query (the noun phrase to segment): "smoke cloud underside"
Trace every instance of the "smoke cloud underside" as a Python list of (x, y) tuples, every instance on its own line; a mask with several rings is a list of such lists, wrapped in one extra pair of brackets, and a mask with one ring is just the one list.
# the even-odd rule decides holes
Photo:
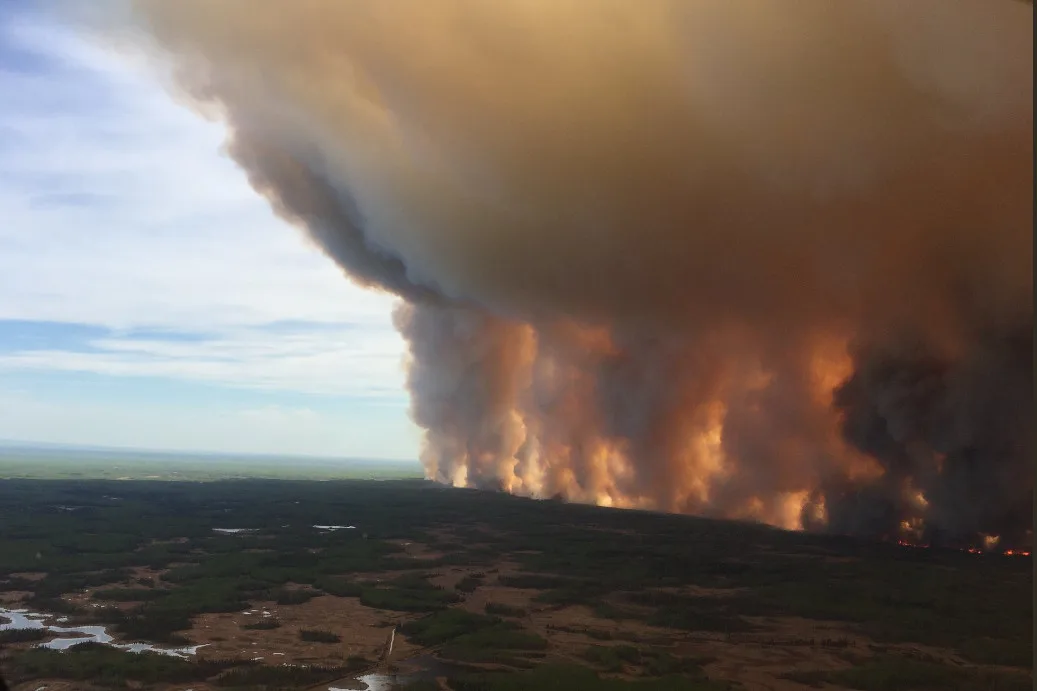
[(442, 481), (607, 504), (762, 519), (780, 525), (968, 541), (1000, 534), (1003, 546), (1026, 541), (1032, 491), (1032, 5), (984, 0), (861, 0), (855, 3), (703, 0), (497, 0), (395, 0), (377, 3), (307, 0), (274, 6), (245, 0), (135, 1), (137, 25), (174, 65), (180, 87), (201, 109), (218, 112), (231, 126), (230, 152), (276, 209), (303, 228), (356, 281), (403, 297), (396, 324), (409, 342), (413, 417), (427, 432), (423, 457), (429, 476)]

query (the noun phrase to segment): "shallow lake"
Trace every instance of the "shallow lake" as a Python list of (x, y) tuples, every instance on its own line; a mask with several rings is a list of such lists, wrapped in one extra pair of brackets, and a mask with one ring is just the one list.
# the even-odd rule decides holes
[[(197, 652), (201, 645), (176, 648), (164, 647), (143, 642), (115, 643), (112, 635), (108, 633), (105, 626), (96, 625), (80, 626), (60, 626), (67, 618), (39, 612), (33, 612), (27, 609), (7, 609), (0, 606), (0, 617), (8, 621), (0, 624), (0, 631), (12, 629), (42, 629), (56, 634), (54, 638), (38, 643), (39, 647), (64, 650), (81, 643), (91, 642), (109, 645), (122, 650), (138, 653), (148, 651), (185, 659)], [(71, 636), (64, 636), (60, 634), (75, 634)]]

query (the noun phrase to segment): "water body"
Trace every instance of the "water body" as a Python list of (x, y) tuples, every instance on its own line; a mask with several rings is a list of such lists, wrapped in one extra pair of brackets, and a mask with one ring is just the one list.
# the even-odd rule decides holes
[(394, 667), (398, 664), (400, 668), (396, 673), (390, 674), (378, 672), (357, 677), (351, 683), (339, 681), (334, 685), (327, 687), (327, 691), (396, 691), (404, 686), (420, 680), (427, 680), (442, 676), (448, 676), (464, 671), (464, 667), (446, 663), (430, 655), (423, 655), (394, 663)]
[(368, 674), (357, 678), (354, 683), (350, 683), (346, 686), (329, 686), (327, 691), (395, 691), (400, 688), (402, 684), (408, 684), (418, 679), (418, 677), (409, 675)]
[[(252, 528), (212, 528), (212, 531), (218, 533), (226, 535), (248, 534), (258, 532), (258, 529)], [(353, 525), (312, 525), (312, 528), (322, 531), (332, 532), (339, 530), (352, 530), (357, 528)], [(281, 527), (288, 527), (287, 524)]]
[(58, 650), (65, 650), (81, 643), (89, 642), (103, 644), (129, 652), (139, 653), (147, 651), (184, 659), (196, 654), (203, 645), (175, 648), (169, 648), (142, 642), (124, 643), (115, 643), (112, 635), (108, 633), (105, 626), (94, 625), (74, 627), (64, 627), (56, 624), (63, 620), (67, 621), (66, 617), (56, 617), (50, 614), (30, 611), (26, 609), (8, 609), (0, 607), (0, 616), (8, 622), (0, 624), (0, 631), (11, 629), (43, 629), (56, 634), (76, 634), (72, 636), (58, 636), (37, 646)]

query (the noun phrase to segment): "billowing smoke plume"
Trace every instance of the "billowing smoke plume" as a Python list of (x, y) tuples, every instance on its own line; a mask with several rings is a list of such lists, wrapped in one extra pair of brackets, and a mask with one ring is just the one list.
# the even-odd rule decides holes
[(1032, 6), (1005, 0), (741, 0), (433, 0), (256, 2), (252, 0), (141, 0), (134, 5), (138, 24), (174, 64), (179, 85), (201, 108), (222, 114), (232, 129), (229, 151), (280, 213), (302, 226), (355, 280), (402, 296), (397, 325), (410, 344), (413, 416), (425, 430), (424, 462), (430, 477), (445, 482), (586, 502), (758, 519), (778, 524), (967, 543), (998, 535), (1002, 547), (1025, 543), (1032, 512)]

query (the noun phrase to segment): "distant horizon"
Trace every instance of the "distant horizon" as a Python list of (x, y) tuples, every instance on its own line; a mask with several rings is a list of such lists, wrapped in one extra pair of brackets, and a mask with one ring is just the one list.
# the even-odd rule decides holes
[(128, 454), (134, 453), (161, 456), (186, 456), (229, 459), (233, 458), (256, 459), (282, 459), (289, 458), (320, 461), (366, 462), (395, 464), (412, 464), (420, 467), (420, 460), (416, 458), (361, 456), (325, 455), (303, 453), (249, 452), (226, 451), (194, 448), (165, 448), (56, 442), (22, 439), (0, 438), (0, 456), (6, 451), (21, 450), (98, 452)]

